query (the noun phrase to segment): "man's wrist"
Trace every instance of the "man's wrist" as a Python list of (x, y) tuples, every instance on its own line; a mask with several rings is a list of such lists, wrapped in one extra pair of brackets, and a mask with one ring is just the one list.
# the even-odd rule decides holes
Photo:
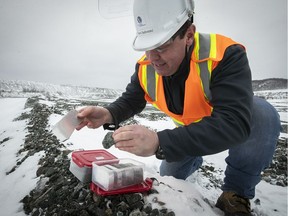
[(105, 115), (104, 120), (105, 118), (105, 123), (112, 124), (113, 124), (114, 120), (113, 116), (110, 111), (110, 110), (105, 107), (102, 108), (105, 109)]

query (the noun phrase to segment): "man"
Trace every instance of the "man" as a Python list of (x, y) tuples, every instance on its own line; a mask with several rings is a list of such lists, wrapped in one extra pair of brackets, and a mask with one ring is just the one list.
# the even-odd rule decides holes
[(223, 210), (226, 215), (251, 215), (250, 200), (255, 196), (255, 187), (261, 179), (261, 171), (267, 167), (271, 161), (280, 130), (280, 123), (278, 114), (272, 106), (262, 99), (253, 97), (251, 81), (251, 74), (244, 46), (224, 36), (213, 34), (202, 34), (197, 32), (193, 24), (194, 0), (134, 0), (134, 16), (137, 35), (133, 43), (133, 49), (141, 51), (145, 51), (145, 55), (137, 62), (135, 72), (121, 97), (107, 107), (87, 107), (79, 111), (78, 118), (83, 119), (77, 129), (87, 126), (91, 128), (106, 127), (111, 124), (118, 128), (119, 123), (143, 110), (147, 101), (151, 103), (171, 117), (177, 126), (175, 129), (155, 132), (139, 125), (130, 125), (121, 127), (114, 132), (113, 137), (116, 143), (116, 148), (141, 156), (150, 156), (155, 154), (157, 158), (163, 159), (160, 169), (160, 175), (170, 175), (180, 179), (185, 179), (202, 165), (202, 156), (214, 154), (229, 149), (229, 155), (226, 159), (227, 165), (223, 187), (223, 192), (217, 201), (216, 206)]

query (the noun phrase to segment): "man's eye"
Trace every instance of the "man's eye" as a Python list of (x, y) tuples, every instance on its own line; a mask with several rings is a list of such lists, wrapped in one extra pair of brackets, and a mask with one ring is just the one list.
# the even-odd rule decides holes
[(165, 47), (160, 47), (156, 49), (158, 52), (162, 52), (166, 50), (168, 47), (169, 46), (163, 46)]

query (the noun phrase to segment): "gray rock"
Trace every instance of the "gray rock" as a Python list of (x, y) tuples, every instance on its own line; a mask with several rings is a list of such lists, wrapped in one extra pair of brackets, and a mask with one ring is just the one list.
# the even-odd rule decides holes
[(112, 138), (113, 132), (108, 132), (105, 136), (102, 142), (103, 147), (106, 149), (108, 149), (115, 144), (113, 137)]

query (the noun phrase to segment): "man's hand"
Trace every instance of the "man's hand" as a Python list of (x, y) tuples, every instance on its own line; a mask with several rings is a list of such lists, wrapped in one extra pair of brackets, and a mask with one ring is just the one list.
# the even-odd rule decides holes
[(154, 155), (159, 145), (159, 141), (158, 138), (157, 133), (151, 130), (150, 130), (143, 126), (137, 125), (127, 125), (129, 126), (125, 126), (121, 127), (114, 132), (113, 137), (116, 144), (115, 147), (121, 150), (129, 152), (139, 156), (149, 156)]
[(86, 126), (89, 128), (97, 128), (101, 126), (106, 123), (112, 123), (112, 117), (110, 113), (107, 109), (101, 107), (93, 106), (89, 106), (80, 110), (77, 116), (80, 120), (82, 120), (80, 124), (77, 126), (76, 130), (79, 130)]

